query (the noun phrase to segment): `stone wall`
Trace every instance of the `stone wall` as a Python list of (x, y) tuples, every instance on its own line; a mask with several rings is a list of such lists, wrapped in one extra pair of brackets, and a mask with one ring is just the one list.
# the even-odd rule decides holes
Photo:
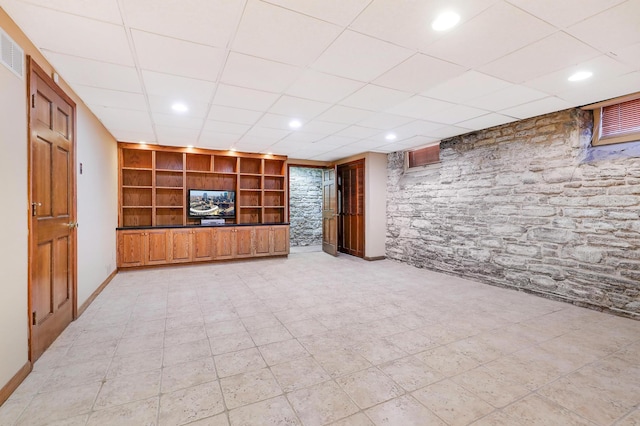
[(614, 311), (623, 315), (640, 317), (640, 161), (637, 143), (598, 148), (590, 147), (592, 120), (590, 112), (573, 109), (476, 132), (441, 141), (441, 163), (405, 171), (402, 151), (390, 154), (388, 164), (388, 200), (387, 257), (414, 265), (467, 277), (495, 285), (523, 290), (593, 308)]
[(304, 167), (290, 167), (290, 182), (289, 186), (290, 194), (290, 246), (299, 246), (322, 245), (322, 169)]

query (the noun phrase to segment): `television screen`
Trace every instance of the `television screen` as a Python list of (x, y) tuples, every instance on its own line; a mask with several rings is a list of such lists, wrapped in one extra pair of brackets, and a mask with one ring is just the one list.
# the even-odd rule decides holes
[(235, 191), (215, 190), (202, 190), (188, 189), (188, 201), (189, 205), (188, 216), (194, 218), (235, 218)]

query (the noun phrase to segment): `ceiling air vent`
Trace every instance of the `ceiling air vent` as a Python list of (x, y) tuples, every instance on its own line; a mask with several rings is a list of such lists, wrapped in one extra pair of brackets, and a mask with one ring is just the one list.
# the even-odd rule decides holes
[(0, 61), (15, 74), (20, 78), (24, 78), (24, 52), (4, 31), (0, 30), (0, 52), (1, 54)]

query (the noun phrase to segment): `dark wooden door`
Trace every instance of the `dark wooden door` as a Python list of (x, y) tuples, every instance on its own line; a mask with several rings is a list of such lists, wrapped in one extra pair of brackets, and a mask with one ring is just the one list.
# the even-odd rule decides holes
[(338, 251), (359, 257), (364, 256), (364, 169), (364, 160), (355, 161), (338, 167), (338, 191), (339, 203), (338, 226)]
[(30, 112), (29, 116), (30, 132), (29, 144), (30, 160), (30, 196), (31, 206), (30, 237), (30, 281), (29, 292), (31, 332), (30, 337), (30, 356), (33, 363), (74, 318), (76, 311), (76, 269), (75, 227), (75, 165), (74, 154), (75, 104), (34, 62), (30, 60)]
[(322, 193), (323, 197), (322, 208), (322, 241), (323, 251), (334, 256), (337, 256), (337, 227), (336, 214), (337, 202), (336, 179), (335, 169), (323, 169), (323, 178)]

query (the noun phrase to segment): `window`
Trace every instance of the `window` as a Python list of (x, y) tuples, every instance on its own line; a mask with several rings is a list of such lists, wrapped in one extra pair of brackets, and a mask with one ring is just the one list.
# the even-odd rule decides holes
[(439, 154), (440, 152), (440, 148), (439, 144), (435, 145), (410, 151), (408, 153), (408, 167), (411, 168), (423, 166), (440, 162)]
[(592, 105), (584, 108), (594, 110), (594, 133), (593, 146), (627, 142), (640, 141), (640, 93)]

